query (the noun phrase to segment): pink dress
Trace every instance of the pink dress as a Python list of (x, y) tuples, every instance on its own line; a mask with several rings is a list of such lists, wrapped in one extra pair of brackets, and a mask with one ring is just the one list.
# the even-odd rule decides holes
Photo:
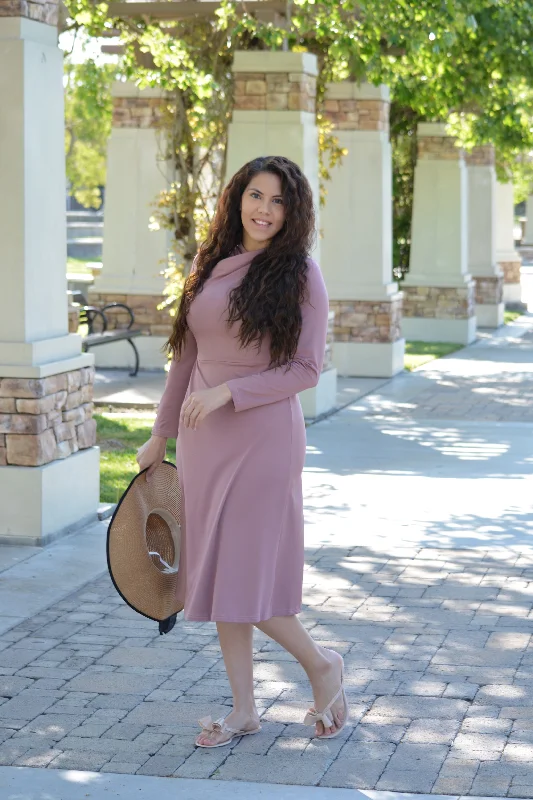
[(225, 314), (230, 290), (242, 281), (255, 253), (237, 250), (236, 254), (218, 262), (203, 288), (192, 302), (187, 319), (189, 329), (180, 360), (172, 362), (152, 433), (169, 438), (177, 437), (181, 405), (189, 393), (227, 383), (233, 399), (206, 417), (196, 430), (180, 425), (176, 451), (176, 464), (184, 498), (184, 514), (178, 592), (184, 604), (185, 619), (199, 621), (258, 622), (274, 616), (294, 615), (300, 611), (304, 560), (302, 474), (306, 449), (306, 432), (298, 392), (316, 385), (323, 365), (328, 319), (328, 297), (320, 268), (314, 260), (308, 259), (308, 297), (302, 308), (303, 325), (297, 352), (287, 372), (286, 367), (269, 369), (269, 336), (265, 337), (259, 352), (255, 344), (241, 350), (236, 323), (228, 331)]

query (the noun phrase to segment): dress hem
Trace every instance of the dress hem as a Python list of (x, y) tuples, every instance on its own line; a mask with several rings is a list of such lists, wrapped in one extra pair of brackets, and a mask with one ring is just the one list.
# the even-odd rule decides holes
[(267, 621), (273, 617), (282, 616), (292, 616), (301, 613), (301, 605), (294, 610), (270, 613), (269, 616), (263, 616), (251, 618), (238, 618), (232, 617), (231, 619), (220, 615), (205, 616), (196, 615), (190, 616), (184, 614), (185, 621), (200, 622), (226, 622), (247, 623), (254, 624)]

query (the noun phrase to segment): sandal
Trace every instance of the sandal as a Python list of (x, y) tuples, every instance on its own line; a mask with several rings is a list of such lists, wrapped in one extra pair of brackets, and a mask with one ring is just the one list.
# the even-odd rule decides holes
[(313, 708), (309, 709), (304, 720), (304, 725), (315, 725), (319, 722), (322, 722), (325, 728), (336, 726), (331, 713), (331, 708), (340, 696), (342, 695), (344, 707), (344, 715), (342, 725), (332, 733), (317, 735), (316, 738), (321, 739), (332, 739), (339, 735), (345, 726), (347, 722), (349, 714), (349, 709), (345, 691), (343, 679), (344, 675), (344, 663), (342, 660), (341, 673), (341, 685), (334, 697), (322, 712), (318, 712)]
[(223, 741), (213, 744), (199, 744), (197, 739), (195, 743), (197, 747), (210, 748), (218, 747), (228, 745), (235, 737), (258, 733), (261, 729), (261, 725), (254, 729), (250, 730), (237, 730), (226, 725), (224, 716), (213, 722), (210, 716), (198, 720), (199, 724), (202, 729), (201, 733), (210, 733), (214, 732), (226, 734), (229, 734), (229, 738)]

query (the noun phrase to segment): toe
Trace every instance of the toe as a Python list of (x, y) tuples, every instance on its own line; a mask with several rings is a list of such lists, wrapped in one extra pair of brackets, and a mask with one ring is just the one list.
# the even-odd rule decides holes
[(325, 732), (325, 730), (324, 726), (322, 722), (317, 722), (316, 725), (316, 735), (318, 736), (322, 736)]

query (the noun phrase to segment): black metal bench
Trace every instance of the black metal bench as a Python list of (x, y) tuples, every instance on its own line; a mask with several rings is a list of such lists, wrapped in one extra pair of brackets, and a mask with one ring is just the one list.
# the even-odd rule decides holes
[[(127, 341), (133, 349), (135, 361), (134, 370), (128, 374), (133, 377), (137, 375), (140, 363), (139, 353), (133, 339), (143, 335), (141, 330), (133, 327), (135, 320), (133, 310), (124, 303), (110, 303), (100, 308), (95, 306), (88, 305), (86, 299), (82, 293), (78, 291), (70, 292), (72, 300), (79, 304), (80, 317), (79, 324), (87, 324), (88, 333), (82, 337), (82, 349), (85, 353), (89, 348), (118, 341)], [(128, 317), (127, 324), (121, 323), (116, 312), (125, 311)], [(112, 309), (113, 315), (108, 314)]]

